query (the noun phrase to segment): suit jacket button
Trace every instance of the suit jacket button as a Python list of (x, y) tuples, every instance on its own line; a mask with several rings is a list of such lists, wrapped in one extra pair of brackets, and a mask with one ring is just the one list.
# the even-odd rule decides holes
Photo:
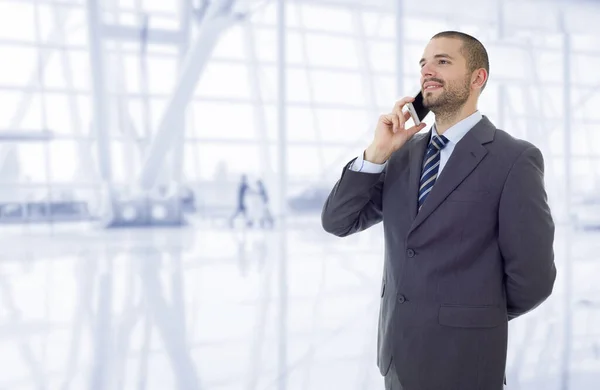
[(411, 258), (415, 256), (415, 251), (412, 249), (408, 249), (407, 251), (407, 255), (410, 259)]
[(403, 303), (407, 300), (406, 299), (405, 296), (401, 295), (399, 295), (398, 298), (398, 302)]

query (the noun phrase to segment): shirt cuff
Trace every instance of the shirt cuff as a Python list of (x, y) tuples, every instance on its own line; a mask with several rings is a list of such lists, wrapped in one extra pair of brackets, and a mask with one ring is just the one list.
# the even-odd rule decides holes
[(364, 160), (364, 151), (363, 154), (359, 155), (351, 165), (350, 164), (350, 169), (357, 172), (370, 173), (374, 173), (374, 174), (383, 172), (387, 164), (387, 161), (382, 164), (378, 164), (374, 163)]

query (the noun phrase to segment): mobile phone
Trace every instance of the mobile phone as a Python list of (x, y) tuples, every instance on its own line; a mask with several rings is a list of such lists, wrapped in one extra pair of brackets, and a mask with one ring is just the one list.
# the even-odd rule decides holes
[(420, 124), (430, 111), (429, 109), (424, 106), (423, 101), (423, 96), (421, 90), (415, 97), (413, 102), (409, 102), (407, 105), (408, 110), (416, 126)]

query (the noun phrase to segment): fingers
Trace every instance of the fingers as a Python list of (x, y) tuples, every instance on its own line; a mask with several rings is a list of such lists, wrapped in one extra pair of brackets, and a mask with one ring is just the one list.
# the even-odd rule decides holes
[(406, 120), (402, 111), (401, 108), (398, 108), (394, 113), (398, 121), (398, 130), (402, 130), (401, 131), (405, 129), (405, 122)]
[(381, 122), (389, 126), (390, 125), (394, 126), (395, 124), (394, 125), (395, 116), (391, 114), (382, 114), (379, 119)]
[(391, 120), (393, 125), (392, 128), (393, 133), (396, 133), (399, 126), (399, 121), (397, 117), (394, 113), (393, 113), (388, 116), (392, 119)]
[(402, 109), (406, 103), (414, 101), (414, 97), (410, 96), (407, 96), (397, 101), (394, 106), (392, 110), (392, 111), (396, 111), (398, 109), (402, 110)]
[[(400, 130), (404, 131), (406, 126), (406, 122), (411, 118), (410, 111), (403, 112), (403, 108), (406, 104), (414, 101), (414, 97), (410, 96), (407, 96), (395, 102), (393, 109), (390, 114), (381, 116), (388, 125), (392, 125), (392, 132), (395, 134)], [(420, 125), (406, 129), (410, 136), (414, 135), (425, 127), (425, 123)]]
[(413, 136), (417, 133), (423, 129), (427, 126), (424, 122), (421, 122), (419, 125), (411, 127), (412, 128), (407, 129), (408, 136), (409, 138)]
[(395, 133), (399, 130), (404, 130), (406, 121), (410, 115), (409, 113), (403, 113), (402, 109), (406, 103), (414, 101), (414, 97), (408, 96), (397, 101), (394, 106), (391, 113), (393, 115), (398, 119), (394, 121), (393, 132)]

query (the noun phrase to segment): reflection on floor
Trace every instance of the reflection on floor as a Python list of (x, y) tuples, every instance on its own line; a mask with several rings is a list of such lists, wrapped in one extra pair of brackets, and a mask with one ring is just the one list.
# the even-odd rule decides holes
[[(376, 331), (383, 246), (380, 227), (343, 240), (322, 233), (317, 219), (296, 224), (285, 232), (197, 228), (101, 231), (86, 225), (57, 225), (53, 227), (3, 228), (0, 265), (0, 389), (95, 389), (324, 390), (340, 389), (357, 390), (383, 389), (383, 382), (375, 365)], [(558, 229), (556, 250), (559, 275), (554, 295), (537, 310), (511, 323), (508, 369), (508, 389), (595, 390), (600, 382), (600, 251), (600, 232), (564, 232)], [(565, 269), (570, 260), (574, 282), (566, 291)], [(565, 320), (567, 298), (573, 301), (570, 326)], [(569, 370), (563, 369), (570, 360)]]

